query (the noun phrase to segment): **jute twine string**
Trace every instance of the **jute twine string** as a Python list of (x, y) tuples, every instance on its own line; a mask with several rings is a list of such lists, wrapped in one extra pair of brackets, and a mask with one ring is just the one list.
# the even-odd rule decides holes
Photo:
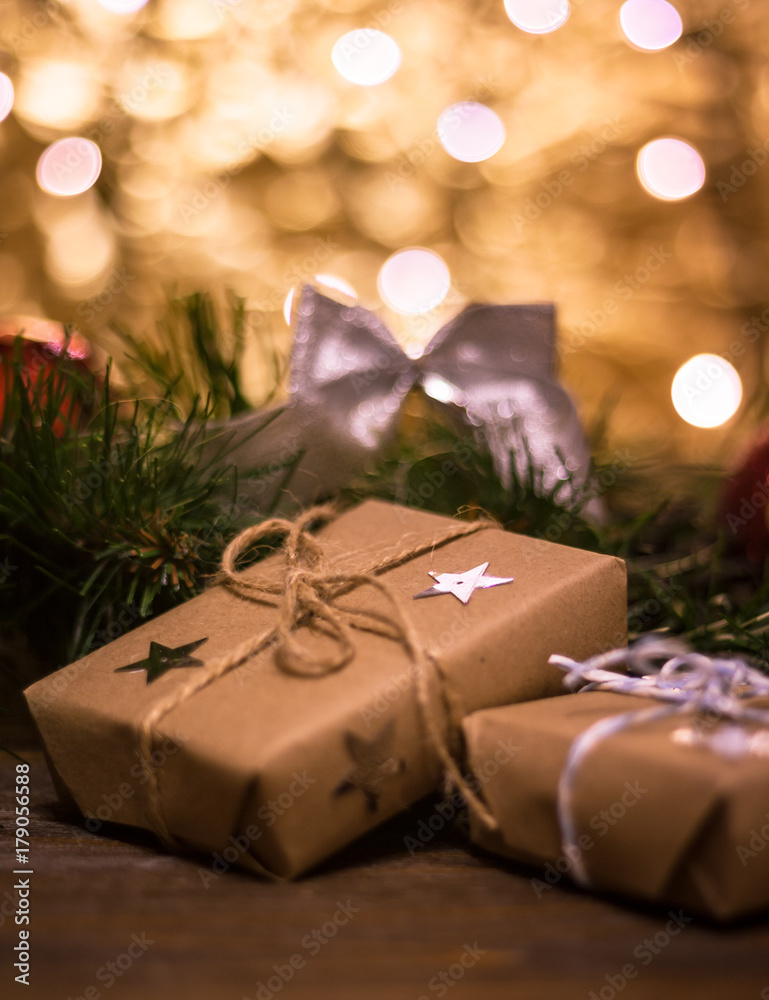
[[(312, 507), (292, 521), (276, 517), (244, 530), (232, 541), (223, 554), (218, 580), (243, 598), (277, 604), (277, 619), (269, 628), (246, 639), (227, 654), (209, 661), (153, 704), (139, 725), (139, 753), (147, 778), (147, 814), (152, 828), (165, 843), (178, 849), (181, 845), (168, 827), (163, 810), (156, 768), (152, 765), (153, 735), (165, 716), (188, 699), (271, 644), (275, 645), (275, 662), (279, 669), (296, 676), (319, 677), (344, 669), (356, 655), (351, 628), (362, 629), (390, 639), (402, 647), (411, 663), (417, 700), (427, 735), (450, 780), (459, 788), (473, 813), (492, 830), (498, 825), (463, 776), (445, 739), (441, 719), (436, 717), (430, 695), (431, 677), (442, 691), (443, 681), (439, 665), (423, 646), (399, 597), (380, 575), (447, 542), (495, 526), (490, 520), (454, 524), (438, 537), (395, 552), (376, 561), (362, 572), (332, 572), (323, 544), (308, 531), (313, 524), (334, 519), (339, 511), (329, 505)], [(237, 568), (238, 558), (264, 538), (286, 535), (283, 551), (286, 567), (283, 581), (245, 577)], [(374, 587), (387, 601), (390, 613), (342, 607), (337, 603), (342, 596), (362, 586)], [(305, 625), (333, 640), (332, 651), (324, 655), (300, 642), (296, 632)]]

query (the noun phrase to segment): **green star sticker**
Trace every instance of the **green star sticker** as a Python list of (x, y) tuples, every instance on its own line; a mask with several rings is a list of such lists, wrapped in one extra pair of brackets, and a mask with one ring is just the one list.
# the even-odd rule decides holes
[(380, 732), (371, 739), (367, 740), (350, 732), (345, 733), (345, 737), (348, 753), (354, 762), (354, 766), (336, 788), (334, 794), (339, 795), (356, 788), (363, 790), (369, 810), (375, 811), (386, 780), (399, 774), (404, 769), (404, 761), (393, 754), (395, 723), (391, 718), (385, 725)]
[(169, 647), (151, 640), (149, 656), (144, 659), (122, 667), (116, 668), (114, 672), (133, 672), (141, 670), (147, 670), (147, 684), (152, 683), (171, 669), (184, 667), (201, 666), (204, 662), (189, 655), (207, 641), (207, 637), (176, 648)]

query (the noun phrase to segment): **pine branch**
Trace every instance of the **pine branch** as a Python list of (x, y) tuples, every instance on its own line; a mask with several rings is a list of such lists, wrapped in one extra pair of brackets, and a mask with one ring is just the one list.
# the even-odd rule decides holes
[[(113, 393), (109, 368), (100, 379), (63, 360), (31, 381), (19, 344), (13, 363), (5, 368), (7, 390), (0, 437), (0, 587), (4, 597), (0, 611), (0, 631), (15, 629), (28, 636), (50, 663), (67, 662), (152, 615), (196, 595), (216, 569), (223, 546), (239, 530), (265, 516), (252, 504), (243, 504), (237, 471), (229, 461), (227, 443), (206, 449), (222, 428), (210, 426), (219, 401), (212, 392), (205, 403), (192, 396), (187, 417), (180, 424), (175, 383), (167, 384), (159, 399), (126, 407)], [(232, 368), (226, 375), (228, 393), (237, 383)], [(258, 479), (263, 470), (240, 470)]]

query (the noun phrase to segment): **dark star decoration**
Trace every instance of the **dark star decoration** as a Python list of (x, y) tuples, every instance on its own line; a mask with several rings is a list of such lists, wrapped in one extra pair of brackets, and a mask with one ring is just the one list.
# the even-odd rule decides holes
[(195, 667), (203, 665), (203, 661), (189, 655), (207, 641), (207, 637), (175, 648), (169, 647), (151, 640), (149, 656), (144, 659), (122, 667), (116, 668), (114, 672), (135, 672), (141, 670), (147, 670), (147, 685), (161, 677), (170, 669), (188, 667)]
[(354, 766), (336, 788), (333, 794), (340, 795), (358, 787), (364, 793), (368, 807), (372, 811), (376, 811), (385, 781), (401, 773), (405, 766), (405, 761), (393, 755), (395, 730), (395, 722), (391, 719), (383, 727), (380, 732), (369, 740), (350, 732), (345, 733), (345, 739), (348, 752), (354, 762)]

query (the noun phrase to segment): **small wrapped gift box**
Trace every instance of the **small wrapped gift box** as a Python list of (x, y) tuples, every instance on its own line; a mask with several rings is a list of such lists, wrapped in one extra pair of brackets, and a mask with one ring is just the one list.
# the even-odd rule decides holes
[[(55, 776), (86, 817), (89, 830), (108, 820), (156, 830), (169, 844), (211, 852), (262, 872), (288, 877), (302, 872), (436, 787), (465, 715), (482, 707), (555, 694), (562, 675), (547, 659), (556, 648), (580, 657), (621, 642), (625, 628), (625, 568), (620, 560), (371, 500), (333, 519), (311, 535), (309, 514), (302, 523), (274, 521), (238, 543), (247, 545), (264, 530), (288, 534), (285, 548), (240, 573), (229, 549), (224, 558), (224, 582), (34, 685), (25, 692)], [(412, 600), (429, 589), (430, 599)]]
[[(531, 881), (538, 896), (566, 877), (599, 890), (679, 906), (724, 920), (769, 907), (769, 731), (756, 724), (764, 700), (741, 701), (734, 713), (721, 714), (723, 691), (719, 685), (713, 698), (697, 706), (686, 701), (700, 689), (662, 689), (662, 701), (683, 691), (681, 702), (661, 704), (656, 696), (643, 697), (644, 679), (631, 695), (632, 679), (620, 677), (612, 690), (591, 690), (533, 702), (493, 708), (472, 714), (463, 723), (470, 766), (480, 778), (486, 804), (497, 825), (495, 830), (471, 817), (472, 839), (482, 847), (542, 868)], [(516, 748), (508, 763), (496, 769), (485, 767), (502, 740)], [(769, 678), (757, 684), (769, 690)]]

